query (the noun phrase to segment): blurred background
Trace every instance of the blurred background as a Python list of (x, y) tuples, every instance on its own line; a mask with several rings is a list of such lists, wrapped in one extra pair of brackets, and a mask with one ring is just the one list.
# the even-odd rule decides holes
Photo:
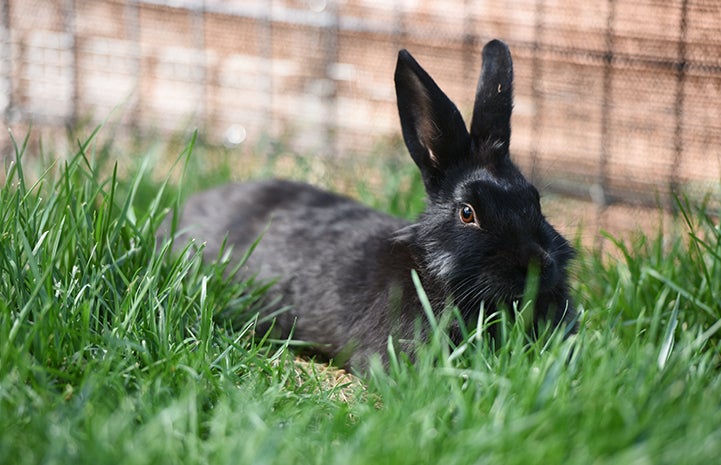
[(280, 141), (294, 153), (338, 161), (383, 155), (383, 147), (399, 147), (399, 128), (392, 77), (398, 49), (407, 47), (466, 116), (470, 117), (483, 44), (496, 37), (510, 44), (515, 66), (515, 109), (513, 117), (512, 157), (550, 200), (548, 217), (570, 236), (582, 225), (585, 242), (598, 245), (600, 229), (617, 234), (637, 228), (655, 228), (674, 212), (673, 193), (683, 193), (698, 201), (711, 192), (718, 203), (721, 180), (721, 3), (717, 0), (455, 0), (1, 0), (0, 5), (0, 106), (4, 127), (0, 139), (4, 160), (14, 156), (8, 130), (21, 139), (31, 125), (33, 139), (62, 142), (70, 128), (112, 121), (114, 138), (186, 134), (196, 127), (205, 142), (239, 154), (257, 149), (260, 140)]

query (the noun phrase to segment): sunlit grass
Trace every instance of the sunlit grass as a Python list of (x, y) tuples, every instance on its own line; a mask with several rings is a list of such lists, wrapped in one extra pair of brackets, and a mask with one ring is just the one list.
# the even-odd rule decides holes
[[(614, 261), (587, 250), (578, 257), (573, 285), (581, 313), (580, 333), (566, 340), (556, 333), (529, 339), (522, 320), (504, 319), (496, 342), (484, 337), (484, 320), (468, 330), (467, 342), (454, 347), (439, 329), (412, 365), (403, 354), (393, 354), (387, 371), (377, 366), (364, 377), (354, 377), (311, 361), (298, 361), (288, 345), (256, 334), (256, 303), (263, 290), (258, 283), (235, 280), (223, 262), (204, 265), (194, 253), (171, 254), (169, 244), (156, 244), (155, 230), (164, 216), (189, 192), (232, 177), (222, 162), (205, 171), (197, 153), (208, 150), (191, 137), (169, 160), (178, 162), (168, 184), (141, 155), (123, 175), (112, 161), (112, 145), (98, 144), (90, 137), (64, 160), (27, 174), (23, 158), (38, 158), (19, 141), (15, 156), (5, 167), (6, 184), (0, 190), (0, 458), (2, 463), (250, 463), (402, 463), (579, 463), (714, 463), (721, 454), (721, 386), (719, 344), (721, 337), (721, 244), (717, 218), (710, 209), (680, 200), (679, 234), (655, 233), (615, 244)], [(374, 207), (409, 217), (422, 208), (422, 187), (410, 162), (391, 161), (392, 165), (365, 168), (373, 175), (353, 186), (352, 175), (325, 180)], [(287, 154), (275, 154), (265, 175), (284, 172), (276, 166)], [(313, 179), (315, 167), (296, 175)], [(234, 315), (233, 325), (220, 316)]]

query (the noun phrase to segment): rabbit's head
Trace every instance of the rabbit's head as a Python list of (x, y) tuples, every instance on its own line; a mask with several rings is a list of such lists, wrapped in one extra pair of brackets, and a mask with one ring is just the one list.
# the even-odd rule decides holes
[(465, 316), (477, 314), (482, 302), (487, 311), (510, 306), (524, 295), (528, 276), (535, 272), (538, 282), (534, 321), (548, 320), (552, 323), (571, 322), (574, 314), (568, 298), (566, 266), (574, 253), (569, 244), (543, 217), (537, 189), (526, 180), (509, 156), (510, 122), (513, 100), (513, 71), (509, 47), (495, 39), (484, 46), (482, 67), (469, 132), (457, 108), (407, 51), (400, 51), (395, 74), (397, 100), (404, 140), (413, 159), (420, 169), (428, 197), (427, 209), (417, 222), (398, 236), (413, 246), (426, 274), (451, 297)]

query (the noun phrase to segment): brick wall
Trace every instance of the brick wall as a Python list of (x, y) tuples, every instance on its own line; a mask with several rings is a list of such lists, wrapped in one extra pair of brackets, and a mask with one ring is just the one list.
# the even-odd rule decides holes
[(721, 3), (714, 0), (631, 1), (529, 0), (496, 1), (404, 0), (245, 0), (167, 1), (125, 0), (77, 1), (3, 0), (1, 109), (7, 127), (26, 124), (53, 128), (85, 118), (100, 122), (109, 116), (131, 130), (181, 131), (198, 126), (212, 143), (249, 144), (265, 135), (285, 137), (295, 150), (338, 156), (366, 151), (381, 138), (399, 134), (392, 78), (398, 48), (406, 46), (468, 116), (480, 64), (480, 50), (487, 39), (499, 37), (511, 45), (516, 71), (516, 102), (512, 151), (524, 170), (550, 190), (590, 198), (602, 207), (610, 203), (651, 204), (676, 187), (700, 193), (719, 182), (721, 171)]

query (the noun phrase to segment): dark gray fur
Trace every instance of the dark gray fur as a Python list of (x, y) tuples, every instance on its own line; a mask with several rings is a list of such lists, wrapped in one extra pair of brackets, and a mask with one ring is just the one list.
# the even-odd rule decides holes
[[(509, 159), (513, 72), (509, 48), (498, 40), (485, 45), (470, 134), (457, 109), (407, 51), (400, 51), (395, 76), (399, 112), (404, 139), (411, 155), (421, 171), (428, 196), (427, 209), (414, 224), (371, 210), (353, 200), (300, 183), (276, 180), (227, 185), (190, 197), (179, 222), (176, 244), (181, 245), (191, 237), (205, 244), (205, 257), (215, 258), (226, 235), (235, 257), (240, 257), (261, 234), (260, 242), (243, 268), (243, 275), (277, 281), (268, 294), (269, 302), (278, 297), (290, 309), (278, 316), (276, 326), (285, 338), (292, 330), (294, 339), (312, 342), (317, 353), (338, 358), (354, 369), (363, 368), (372, 353), (386, 359), (389, 336), (405, 350), (413, 350), (399, 342), (425, 336), (428, 328), (410, 274), (415, 269), (438, 315), (453, 302), (468, 322), (477, 317), (482, 302), (488, 313), (523, 296), (529, 264), (534, 262), (541, 274), (533, 323), (574, 324), (576, 315), (568, 297), (566, 265), (574, 253), (566, 240), (550, 226), (541, 213), (538, 193)], [(461, 218), (472, 206), (474, 221), (466, 225)]]

